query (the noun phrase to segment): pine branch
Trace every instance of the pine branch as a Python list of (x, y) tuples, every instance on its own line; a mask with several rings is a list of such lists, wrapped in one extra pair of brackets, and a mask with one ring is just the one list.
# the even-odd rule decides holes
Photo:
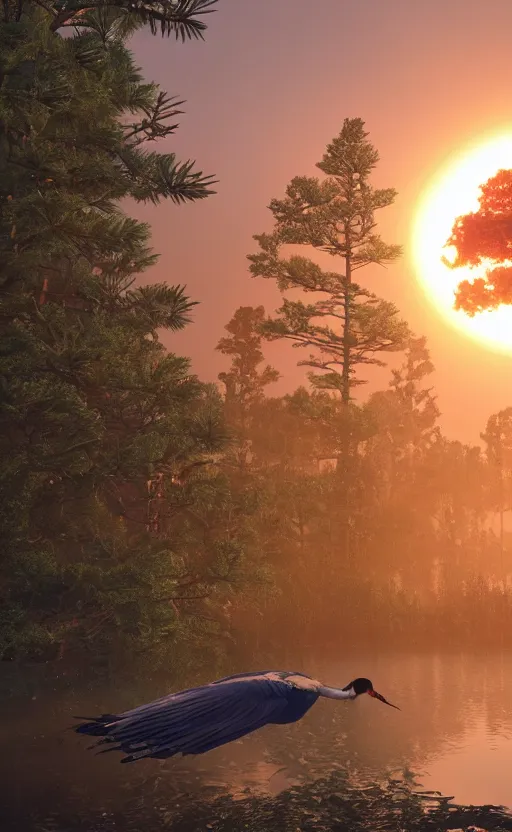
[(171, 331), (178, 331), (184, 328), (190, 321), (190, 312), (198, 303), (190, 300), (185, 294), (185, 287), (179, 286), (169, 286), (165, 284), (157, 284), (137, 288), (136, 290), (126, 292), (122, 300), (122, 307), (144, 318), (153, 330), (163, 327)]
[(152, 141), (172, 135), (179, 126), (178, 122), (167, 124), (168, 120), (182, 114), (183, 110), (178, 109), (185, 101), (168, 96), (165, 92), (160, 91), (153, 108), (142, 108), (145, 116), (140, 123), (133, 123), (125, 126), (125, 140), (136, 146), (148, 141)]
[(203, 39), (207, 26), (199, 17), (212, 12), (217, 0), (159, 0), (159, 2), (145, 2), (145, 0), (99, 0), (71, 2), (64, 0), (57, 0), (52, 5), (44, 0), (34, 0), (37, 4), (52, 12), (54, 18), (50, 28), (53, 32), (64, 26), (75, 25), (83, 14), (98, 9), (110, 8), (124, 10), (140, 20), (143, 25), (149, 25), (151, 33), (155, 34), (160, 30), (162, 36), (174, 34), (176, 40)]
[[(137, 160), (142, 166), (132, 191), (133, 197), (138, 201), (149, 201), (157, 205), (162, 198), (168, 198), (176, 204), (203, 199), (216, 193), (210, 186), (218, 182), (213, 177), (193, 170), (195, 162), (189, 161), (182, 163), (177, 162), (174, 154), (168, 154), (146, 153)], [(132, 159), (128, 158), (127, 154), (123, 154), (123, 161), (132, 164)]]

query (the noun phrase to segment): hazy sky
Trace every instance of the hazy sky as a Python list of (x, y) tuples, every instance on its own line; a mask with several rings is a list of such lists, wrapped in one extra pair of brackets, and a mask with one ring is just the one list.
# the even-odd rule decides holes
[[(219, 0), (218, 11), (210, 15), (206, 42), (181, 44), (140, 32), (132, 45), (145, 76), (187, 101), (179, 130), (165, 149), (176, 151), (179, 158), (194, 158), (204, 172), (218, 175), (217, 195), (196, 205), (136, 208), (136, 215), (152, 223), (155, 249), (162, 254), (159, 265), (148, 274), (147, 280), (187, 284), (189, 295), (200, 302), (192, 327), (165, 342), (172, 350), (191, 356), (194, 370), (205, 380), (213, 380), (226, 363), (213, 349), (237, 306), (264, 304), (269, 313), (279, 304), (280, 296), (273, 282), (249, 277), (246, 254), (256, 249), (251, 235), (271, 230), (270, 198), (280, 197), (293, 175), (317, 175), (314, 166), (346, 117), (362, 117), (382, 158), (372, 183), (378, 187), (394, 187), (400, 192), (395, 205), (377, 214), (383, 239), (405, 245), (403, 261), (387, 269), (361, 271), (361, 283), (396, 304), (416, 334), (426, 335), (436, 369), (433, 379), (447, 436), (476, 442), (490, 414), (512, 404), (512, 357), (497, 353), (450, 328), (427, 300), (410, 262), (411, 225), (422, 194), (457, 149), (489, 132), (512, 133), (512, 5), (509, 0), (308, 0)], [(268, 357), (285, 377), (274, 389), (277, 394), (295, 388), (304, 376), (295, 366), (299, 353), (283, 343), (268, 346)], [(386, 386), (390, 373), (381, 370), (378, 387)], [(376, 388), (374, 379), (363, 395)]]

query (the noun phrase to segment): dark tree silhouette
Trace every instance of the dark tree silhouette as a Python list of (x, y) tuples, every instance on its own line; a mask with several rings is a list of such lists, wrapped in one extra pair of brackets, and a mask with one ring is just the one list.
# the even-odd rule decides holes
[[(273, 199), (269, 206), (274, 219), (274, 232), (253, 236), (259, 245), (259, 252), (248, 255), (252, 276), (275, 279), (281, 292), (297, 289), (319, 298), (313, 303), (285, 298), (276, 318), (266, 321), (263, 331), (270, 340), (289, 339), (295, 347), (312, 350), (311, 354), (298, 364), (314, 368), (309, 380), (318, 388), (337, 391), (346, 405), (350, 402), (352, 388), (366, 382), (355, 375), (361, 365), (383, 366), (383, 354), (402, 350), (409, 334), (406, 323), (398, 317), (398, 309), (354, 281), (354, 272), (371, 264), (384, 265), (394, 262), (401, 254), (400, 246), (385, 243), (376, 232), (375, 212), (393, 204), (396, 195), (394, 188), (374, 189), (369, 179), (379, 160), (379, 154), (370, 142), (362, 118), (345, 119), (340, 133), (329, 143), (317, 167), (326, 178), (298, 176), (293, 178), (283, 199)], [(283, 246), (305, 246), (313, 256), (318, 252), (341, 260), (343, 272), (326, 271), (310, 258), (296, 255), (283, 257)]]
[(464, 267), (487, 266), (485, 276), (461, 281), (456, 292), (455, 308), (462, 310), (472, 317), (478, 312), (512, 304), (512, 170), (500, 170), (497, 174), (482, 185), (478, 211), (469, 213), (456, 219), (447, 244), (456, 248), (456, 258), (450, 262), (444, 257), (444, 262), (454, 268)]

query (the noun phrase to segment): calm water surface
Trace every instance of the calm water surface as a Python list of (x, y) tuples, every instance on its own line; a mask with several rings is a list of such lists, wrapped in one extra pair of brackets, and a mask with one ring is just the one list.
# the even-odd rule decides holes
[(134, 789), (148, 790), (157, 779), (177, 801), (180, 795), (215, 784), (237, 794), (246, 786), (274, 794), (298, 778), (326, 774), (338, 765), (349, 765), (360, 777), (408, 769), (418, 773), (422, 788), (440, 791), (461, 803), (512, 805), (512, 653), (493, 655), (443, 654), (421, 655), (368, 655), (323, 665), (311, 663), (301, 669), (328, 684), (342, 686), (356, 676), (369, 676), (378, 691), (403, 709), (399, 712), (364, 696), (352, 704), (321, 699), (301, 722), (287, 728), (271, 726), (235, 744), (194, 759), (143, 762), (132, 766), (119, 766), (117, 754), (95, 755), (86, 749), (90, 742), (68, 730), (74, 714), (121, 710), (165, 693), (169, 687), (163, 679), (128, 689), (114, 686), (84, 695), (56, 692), (33, 685), (24, 696), (3, 698), (0, 740), (0, 780), (3, 806), (7, 808), (12, 827), (23, 829), (27, 812), (43, 815), (50, 806), (53, 812), (98, 810), (107, 805), (121, 811)]

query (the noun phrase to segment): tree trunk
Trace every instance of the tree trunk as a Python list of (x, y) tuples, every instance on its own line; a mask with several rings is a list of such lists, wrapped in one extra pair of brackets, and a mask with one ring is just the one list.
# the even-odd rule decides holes
[[(343, 343), (342, 392), (342, 403), (347, 409), (350, 402), (350, 370), (351, 354), (350, 333), (351, 319), (350, 315), (351, 309), (351, 260), (350, 243), (348, 231), (346, 231), (345, 238), (347, 249), (347, 253), (345, 257), (344, 310)], [(350, 460), (352, 444), (352, 440), (348, 418), (346, 424), (347, 433), (342, 437), (341, 456), (341, 478), (344, 490), (344, 503), (341, 509), (342, 523), (344, 564), (348, 564), (351, 554), (350, 514)]]
[(342, 400), (345, 405), (348, 405), (350, 398), (350, 362), (351, 358), (350, 339), (350, 329), (351, 321), (350, 317), (351, 307), (351, 256), (349, 243), (347, 243), (348, 252), (345, 258), (345, 277), (344, 300), (344, 316), (343, 339), (343, 357), (342, 380)]

